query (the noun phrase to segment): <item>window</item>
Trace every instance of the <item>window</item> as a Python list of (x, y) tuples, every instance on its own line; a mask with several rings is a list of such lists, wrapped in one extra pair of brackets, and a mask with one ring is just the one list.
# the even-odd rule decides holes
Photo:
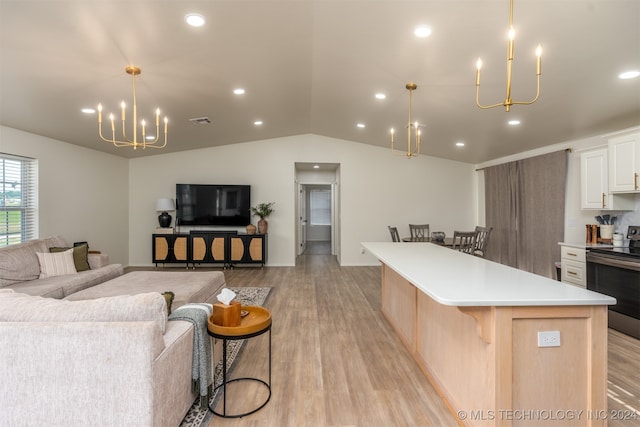
[(0, 247), (20, 243), (37, 237), (37, 160), (0, 153)]
[(310, 221), (311, 225), (331, 225), (331, 190), (311, 190), (310, 195)]

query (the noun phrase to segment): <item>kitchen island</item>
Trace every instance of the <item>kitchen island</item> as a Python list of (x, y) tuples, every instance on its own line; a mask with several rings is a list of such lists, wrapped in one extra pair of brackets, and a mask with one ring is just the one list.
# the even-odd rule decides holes
[(606, 426), (607, 392), (607, 305), (616, 304), (613, 298), (429, 243), (388, 243), (370, 242), (362, 245), (382, 262), (382, 312), (419, 365), (462, 425), (485, 426), (532, 426), (567, 425)]

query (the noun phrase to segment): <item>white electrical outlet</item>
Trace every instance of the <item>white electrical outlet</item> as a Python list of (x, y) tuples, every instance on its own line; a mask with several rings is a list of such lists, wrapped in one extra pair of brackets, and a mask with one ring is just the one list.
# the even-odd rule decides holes
[(560, 336), (560, 331), (538, 331), (538, 347), (558, 347), (561, 345)]

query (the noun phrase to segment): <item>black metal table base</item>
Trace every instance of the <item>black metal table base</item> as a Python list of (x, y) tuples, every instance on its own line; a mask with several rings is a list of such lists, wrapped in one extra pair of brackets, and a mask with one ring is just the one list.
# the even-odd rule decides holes
[[(254, 409), (240, 414), (226, 414), (226, 402), (223, 402), (223, 413), (215, 411), (211, 405), (208, 406), (212, 413), (218, 416), (226, 418), (240, 418), (254, 413), (258, 411), (264, 407), (269, 402), (271, 395), (271, 389), (270, 384), (261, 379), (244, 377), (245, 378), (238, 378), (232, 379), (216, 387), (215, 391), (216, 390), (222, 387), (225, 394), (226, 390), (226, 385), (233, 382), (246, 381), (253, 381), (261, 383), (267, 388), (268, 394), (264, 402)], [(224, 395), (222, 399), (225, 399)]]
[[(240, 418), (254, 413), (260, 410), (269, 402), (271, 395), (272, 358), (271, 324), (268, 327), (257, 332), (241, 336), (231, 337), (210, 334), (223, 340), (223, 348), (222, 352), (223, 357), (222, 372), (223, 379), (221, 384), (215, 387), (214, 391), (221, 388), (223, 403), (222, 413), (215, 410), (210, 402), (209, 409), (215, 415), (225, 418)], [(269, 366), (268, 373), (268, 382), (261, 379), (248, 377), (236, 378), (227, 380), (227, 340), (248, 339), (265, 333), (269, 331), (268, 345), (269, 349), (268, 354), (268, 362)], [(251, 381), (262, 383), (268, 389), (268, 394), (264, 402), (254, 409), (240, 414), (228, 414), (226, 406), (226, 387), (230, 382)]]

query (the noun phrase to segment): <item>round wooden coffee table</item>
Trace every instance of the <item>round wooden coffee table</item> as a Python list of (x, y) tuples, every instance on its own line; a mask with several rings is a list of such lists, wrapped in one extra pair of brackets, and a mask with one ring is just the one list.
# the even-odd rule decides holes
[[(227, 418), (239, 418), (256, 412), (264, 407), (270, 399), (271, 395), (271, 384), (272, 366), (271, 313), (266, 308), (258, 306), (242, 306), (242, 310), (249, 312), (242, 318), (239, 326), (232, 327), (228, 327), (217, 325), (212, 322), (212, 316), (208, 321), (208, 332), (210, 336), (223, 340), (222, 383), (214, 389), (222, 388), (223, 408), (222, 412), (217, 412), (209, 403), (209, 409), (216, 415)], [(263, 334), (269, 331), (268, 356), (268, 381), (256, 378), (247, 377), (227, 379), (227, 344), (229, 340), (234, 340), (249, 339)], [(226, 385), (232, 382), (239, 382), (242, 381), (254, 381), (262, 384), (268, 389), (268, 394), (265, 400), (255, 409), (239, 414), (228, 414), (226, 407)], [(214, 385), (215, 383), (215, 373), (214, 375)]]

